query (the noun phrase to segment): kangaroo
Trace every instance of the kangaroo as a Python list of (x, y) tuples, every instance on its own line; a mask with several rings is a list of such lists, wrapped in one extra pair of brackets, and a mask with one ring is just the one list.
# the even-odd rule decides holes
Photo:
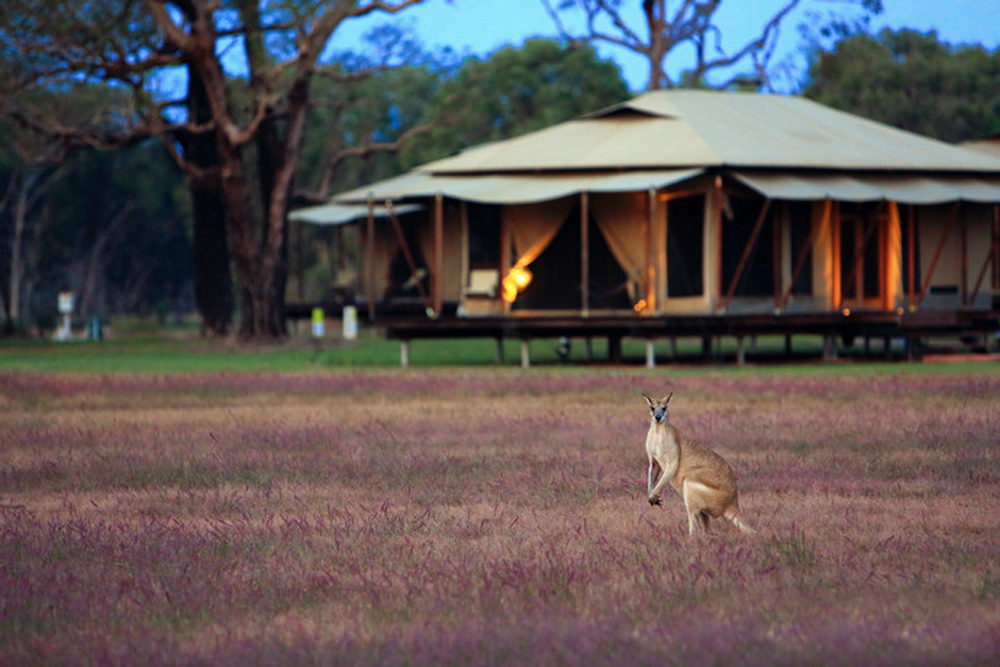
[(650, 426), (646, 438), (646, 451), (649, 459), (648, 482), (648, 500), (651, 505), (659, 505), (661, 491), (669, 482), (683, 499), (687, 510), (690, 535), (709, 528), (709, 518), (725, 517), (744, 533), (754, 533), (753, 529), (743, 521), (739, 507), (737, 487), (734, 475), (728, 463), (715, 452), (688, 439), (669, 423), (668, 405), (672, 397), (672, 393), (658, 401), (643, 393), (652, 413)]

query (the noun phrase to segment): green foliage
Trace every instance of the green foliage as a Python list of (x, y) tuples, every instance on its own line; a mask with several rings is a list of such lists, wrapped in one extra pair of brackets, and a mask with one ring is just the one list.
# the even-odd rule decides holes
[(485, 60), (468, 59), (456, 75), (441, 86), (431, 106), (430, 117), (438, 123), (438, 129), (413, 141), (402, 154), (402, 165), (407, 168), (452, 154), (477, 144), (509, 138), (571, 119), (626, 99), (629, 92), (616, 65), (598, 58), (590, 46), (566, 46), (552, 40), (534, 39), (526, 42), (522, 48), (504, 47)]
[(811, 69), (811, 81), (804, 92), (806, 96), (824, 104), (862, 115), (911, 131), (951, 142), (980, 138), (1000, 130), (1000, 49), (991, 53), (978, 46), (952, 46), (939, 40), (935, 32), (924, 34), (909, 30), (893, 31), (885, 30), (876, 36), (861, 34), (840, 41), (832, 51), (821, 53)]
[[(68, 287), (77, 294), (80, 317), (126, 312), (149, 313), (159, 308), (173, 310), (190, 308), (191, 261), (185, 199), (178, 200), (178, 190), (183, 187), (179, 173), (156, 142), (117, 152), (83, 151), (72, 156), (46, 190), (44, 200), (29, 216), (31, 226), (26, 249), (30, 260), (31, 278), (26, 311), (22, 313), (26, 321), (44, 324), (54, 322), (57, 292)], [(8, 256), (0, 257), (0, 269), (6, 271)], [(9, 234), (9, 225), (0, 224), (4, 234)]]

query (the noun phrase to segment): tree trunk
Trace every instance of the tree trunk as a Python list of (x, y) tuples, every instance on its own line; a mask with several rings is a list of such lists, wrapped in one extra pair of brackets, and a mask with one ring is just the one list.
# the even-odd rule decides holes
[(213, 336), (224, 336), (228, 334), (232, 325), (233, 309), (233, 291), (225, 224), (226, 208), (217, 188), (202, 188), (191, 186), (193, 212), (193, 234), (192, 245), (195, 295), (197, 308), (201, 317), (203, 333)]
[[(233, 290), (226, 230), (226, 205), (219, 187), (217, 140), (215, 131), (197, 134), (193, 133), (185, 138), (185, 159), (195, 167), (199, 177), (189, 177), (189, 188), (192, 196), (193, 224), (192, 246), (196, 305), (202, 320), (202, 331), (208, 335), (221, 337), (228, 334), (232, 325), (233, 311)], [(196, 68), (188, 66), (189, 92), (189, 115), (199, 123), (211, 121), (212, 114), (202, 80)]]

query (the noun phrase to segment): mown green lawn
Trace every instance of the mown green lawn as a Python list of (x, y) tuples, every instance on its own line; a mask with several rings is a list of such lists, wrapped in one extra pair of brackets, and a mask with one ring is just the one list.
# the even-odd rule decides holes
[[(279, 344), (245, 344), (234, 341), (202, 339), (191, 329), (144, 329), (98, 341), (55, 342), (50, 340), (0, 339), (0, 370), (21, 371), (114, 373), (129, 372), (159, 373), (182, 372), (245, 371), (301, 372), (340, 368), (399, 368), (401, 342), (387, 339), (377, 331), (363, 329), (354, 342), (331, 336), (318, 344), (300, 333)], [(837, 363), (823, 363), (820, 358), (821, 340), (812, 336), (795, 337), (792, 360), (783, 359), (784, 337), (760, 337), (755, 351), (749, 352), (749, 366), (741, 369), (735, 366), (735, 342), (724, 339), (709, 359), (703, 358), (700, 339), (679, 339), (676, 358), (669, 340), (656, 342), (657, 372), (765, 372), (785, 374), (919, 372), (934, 372), (939, 365), (886, 360), (881, 356), (845, 356)], [(504, 340), (502, 361), (498, 361), (496, 343), (491, 339), (412, 340), (410, 347), (410, 362), (412, 367), (519, 367), (521, 351), (520, 340)], [(581, 371), (586, 368), (609, 368), (607, 339), (573, 339), (568, 357), (560, 358), (556, 339), (541, 339), (530, 342), (531, 365), (549, 370)], [(625, 339), (620, 367), (641, 370), (645, 363), (645, 341)], [(945, 363), (950, 371), (985, 372), (993, 364), (989, 362)]]

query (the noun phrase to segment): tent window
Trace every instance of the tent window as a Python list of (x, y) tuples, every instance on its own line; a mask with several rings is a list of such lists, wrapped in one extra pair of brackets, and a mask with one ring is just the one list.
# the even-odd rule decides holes
[(905, 293), (910, 294), (910, 289), (909, 285), (911, 260), (910, 243), (910, 226), (908, 222), (909, 216), (913, 216), (913, 237), (912, 241), (913, 263), (913, 297), (919, 293), (921, 283), (920, 258), (919, 207), (911, 205), (905, 207), (900, 211), (902, 220), (900, 225), (902, 258), (902, 274)]
[(703, 295), (703, 283), (704, 229), (705, 204), (704, 197), (699, 195), (671, 200), (668, 204), (667, 213), (667, 276), (669, 297), (686, 297)]
[(841, 207), (840, 240), (840, 254), (842, 299), (847, 300), (860, 301), (880, 298), (882, 291), (882, 259), (881, 254), (883, 226), (877, 206), (872, 204), (856, 204), (844, 203)]
[[(750, 240), (753, 229), (765, 203), (764, 199), (750, 199), (730, 196), (730, 205), (731, 215), (724, 219), (723, 226), (722, 258), (723, 264), (723, 289), (728, 289), (733, 279), (736, 268)], [(768, 213), (738, 282), (734, 296), (769, 296), (773, 294), (773, 215)]]
[[(791, 256), (793, 263), (801, 256), (803, 248), (809, 239), (812, 221), (812, 202), (786, 202), (790, 225)], [(806, 296), (813, 294), (812, 285), (812, 253), (807, 251), (802, 268), (792, 288), (792, 294)]]
[(470, 270), (483, 269), (498, 269), (500, 265), (501, 235), (501, 206), (469, 203), (467, 208), (468, 214), (469, 244), (469, 266)]
[(430, 286), (429, 279), (430, 274), (413, 225), (403, 223), (402, 227), (405, 240), (415, 266), (416, 270), (412, 270), (410, 265), (402, 248), (397, 247), (396, 251), (390, 264), (390, 279), (386, 294), (386, 298), (416, 298), (421, 296), (421, 289), (425, 294), (429, 293)]

